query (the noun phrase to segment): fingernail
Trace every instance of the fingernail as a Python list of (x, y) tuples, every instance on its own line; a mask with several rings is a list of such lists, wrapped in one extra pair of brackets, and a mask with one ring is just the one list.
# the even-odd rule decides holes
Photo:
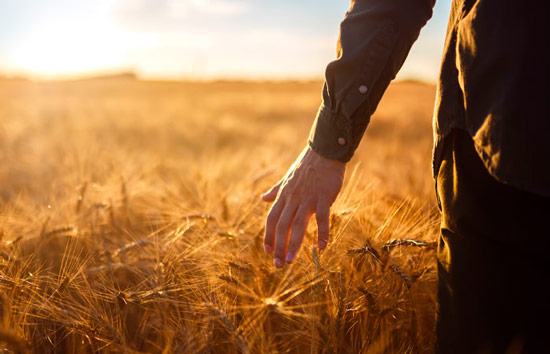
[(327, 244), (325, 241), (321, 240), (319, 240), (318, 243), (319, 250), (320, 248), (321, 250), (325, 248), (326, 248)]
[(295, 256), (293, 253), (289, 252), (288, 252), (286, 257), (286, 261), (287, 263), (291, 263), (294, 260)]
[(271, 246), (267, 245), (264, 245), (264, 249), (266, 253), (272, 253), (273, 250)]
[(275, 258), (274, 261), (274, 266), (277, 268), (279, 268), (283, 266), (283, 263), (281, 259), (277, 258)]

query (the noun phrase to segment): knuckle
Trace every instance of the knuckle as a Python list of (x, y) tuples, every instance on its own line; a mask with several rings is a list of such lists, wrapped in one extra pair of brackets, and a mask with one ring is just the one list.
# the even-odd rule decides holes
[(270, 215), (275, 213), (282, 205), (281, 206), (281, 201), (279, 197), (272, 205), (269, 213)]
[(276, 243), (280, 245), (282, 246), (280, 247), (284, 247), (287, 241), (287, 232), (278, 229), (276, 233)]
[(293, 185), (290, 185), (287, 183), (282, 186), (281, 187), (280, 192), (280, 196), (286, 199), (291, 198), (297, 194), (297, 190), (296, 189)]
[(268, 220), (265, 227), (265, 232), (266, 236), (270, 236), (275, 230), (275, 225), (277, 225), (273, 222), (271, 222)]
[(265, 230), (265, 234), (264, 239), (273, 239), (273, 238), (275, 231), (275, 227), (276, 226), (272, 225), (267, 224)]
[(287, 234), (290, 227), (290, 223), (289, 220), (284, 219), (280, 219), (277, 224), (276, 227), (276, 232), (278, 236), (283, 236)]
[(273, 206), (267, 216), (266, 223), (267, 225), (274, 224), (277, 222), (278, 214), (276, 211), (278, 209), (274, 206)]
[(279, 221), (277, 223), (277, 229), (278, 233), (282, 232), (286, 230), (290, 227), (290, 223), (289, 220), (285, 219), (279, 219)]
[(316, 213), (317, 218), (323, 219), (328, 217), (326, 209), (318, 207), (317, 207), (315, 211)]
[(297, 213), (294, 218), (293, 222), (293, 226), (296, 227), (300, 227), (300, 225), (304, 222), (305, 216), (299, 213)]
[(283, 252), (285, 248), (286, 244), (283, 240), (277, 239), (277, 241), (275, 243), (275, 248), (276, 252)]
[(316, 170), (317, 170), (315, 166), (308, 165), (306, 168), (306, 173), (311, 174), (315, 174)]
[(266, 221), (266, 229), (269, 228), (271, 228), (276, 225), (276, 220), (274, 216), (272, 215), (268, 215), (268, 217)]
[(291, 190), (287, 192), (287, 196), (290, 198), (295, 199), (300, 197), (300, 194), (298, 190), (294, 189)]
[(291, 249), (295, 250), (299, 248), (302, 242), (304, 235), (305, 230), (304, 229), (300, 227), (301, 228), (296, 228), (292, 230), (292, 234), (289, 241), (289, 249)]

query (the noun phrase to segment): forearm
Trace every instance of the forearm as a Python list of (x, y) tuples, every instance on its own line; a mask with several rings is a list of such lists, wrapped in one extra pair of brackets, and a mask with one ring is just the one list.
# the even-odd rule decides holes
[(337, 51), (337, 59), (327, 66), (323, 91), (323, 100), (310, 134), (309, 144), (312, 149), (324, 157), (345, 162), (350, 160), (362, 137), (370, 119), (387, 87), (401, 67), (411, 47), (423, 26), (431, 16), (434, 0), (355, 0), (352, 4), (341, 25)]

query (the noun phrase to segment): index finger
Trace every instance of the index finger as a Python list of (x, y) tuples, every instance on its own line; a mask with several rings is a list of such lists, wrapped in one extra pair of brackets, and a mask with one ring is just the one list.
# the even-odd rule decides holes
[(264, 240), (264, 248), (267, 253), (272, 253), (274, 248), (274, 242), (276, 227), (279, 221), (280, 216), (284, 207), (283, 201), (279, 199), (271, 208), (268, 214), (266, 221)]

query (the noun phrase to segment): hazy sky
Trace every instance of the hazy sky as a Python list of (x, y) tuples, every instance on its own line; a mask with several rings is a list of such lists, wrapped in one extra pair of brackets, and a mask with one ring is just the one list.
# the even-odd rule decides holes
[[(23, 73), (51, 77), (126, 70), (134, 70), (144, 77), (178, 78), (182, 77), (205, 78), (219, 77), (304, 78), (322, 78), (326, 64), (334, 58), (339, 23), (349, 6), (349, 0), (30, 0), (0, 0), (0, 73)], [(437, 75), (450, 4), (448, 0), (439, 0), (432, 18), (421, 34), (400, 74), (400, 78), (418, 78), (434, 81)]]

